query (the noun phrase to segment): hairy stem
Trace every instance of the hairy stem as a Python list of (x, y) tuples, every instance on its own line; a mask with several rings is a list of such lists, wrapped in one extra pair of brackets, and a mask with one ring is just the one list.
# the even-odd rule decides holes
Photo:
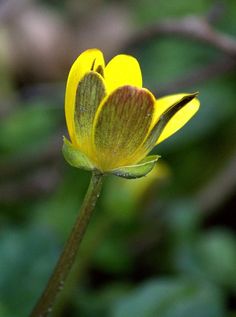
[(93, 211), (101, 190), (103, 175), (94, 172), (92, 176), (88, 190), (83, 203), (78, 217), (67, 242), (55, 268), (44, 291), (35, 306), (29, 317), (47, 317), (51, 312), (57, 296), (62, 289), (64, 285), (66, 279), (71, 269), (77, 255), (79, 247), (84, 235)]

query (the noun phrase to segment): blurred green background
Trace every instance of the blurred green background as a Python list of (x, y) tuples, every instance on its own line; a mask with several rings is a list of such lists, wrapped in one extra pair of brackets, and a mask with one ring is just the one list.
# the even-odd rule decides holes
[[(28, 315), (41, 292), (54, 266), (78, 212), (89, 181), (89, 173), (69, 167), (61, 156), (62, 136), (66, 134), (64, 115), (64, 97), (65, 83), (70, 66), (77, 55), (87, 48), (97, 47), (103, 50), (107, 60), (117, 53), (130, 53), (139, 59), (143, 73), (144, 85), (155, 92), (157, 96), (171, 93), (200, 91), (201, 108), (198, 114), (179, 132), (156, 148), (154, 152), (162, 156), (155, 170), (148, 176), (139, 180), (124, 180), (108, 175), (94, 216), (81, 248), (79, 258), (53, 312), (54, 317), (236, 317), (236, 223), (235, 219), (236, 201), (236, 60), (236, 43), (236, 1), (143, 0), (113, 1), (109, 0), (65, 1), (8, 0), (0, 2), (0, 176), (0, 317), (24, 317)], [(153, 26), (164, 21), (191, 21), (193, 16), (197, 19), (196, 30), (210, 24), (215, 33), (223, 32), (232, 38), (232, 46), (229, 50), (186, 34), (176, 35), (174, 30), (161, 34), (153, 32)], [(203, 34), (211, 37), (209, 30), (205, 29)]]

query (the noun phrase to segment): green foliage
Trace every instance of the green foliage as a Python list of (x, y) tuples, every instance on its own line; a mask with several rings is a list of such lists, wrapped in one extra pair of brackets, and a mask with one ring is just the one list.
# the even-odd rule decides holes
[[(201, 109), (187, 126), (153, 150), (152, 155), (161, 154), (161, 158), (151, 172), (145, 177), (129, 181), (112, 175), (105, 177), (104, 186), (97, 208), (86, 235), (76, 267), (58, 302), (58, 308), (53, 317), (202, 317), (236, 317), (236, 276), (235, 193), (234, 173), (236, 122), (235, 91), (236, 78), (235, 69), (220, 71), (206, 78), (200, 74), (212, 64), (216, 67), (224, 54), (202, 42), (168, 36), (141, 43), (132, 53), (140, 59), (145, 86), (155, 90), (157, 96), (166, 90), (171, 93), (200, 91)], [(43, 79), (34, 77), (34, 85), (30, 73), (18, 72), (26, 65), (43, 64), (42, 60), (23, 62), (15, 71), (13, 65), (11, 71), (1, 54), (0, 68), (1, 94), (0, 151), (0, 219), (1, 223), (0, 244), (0, 317), (24, 317), (28, 315), (47, 280), (76, 217), (89, 181), (89, 173), (73, 168), (65, 163), (61, 154), (62, 139), (65, 129), (62, 89), (57, 90), (49, 96), (34, 91), (29, 101), (24, 97), (23, 88), (40, 85)], [(134, 18), (137, 28), (169, 18), (179, 18), (194, 14), (207, 16), (215, 1), (205, 0), (196, 1), (130, 0), (115, 4), (124, 7), (129, 16)], [(83, 46), (88, 34), (83, 24), (96, 16), (99, 21), (105, 23), (99, 14), (104, 11), (113, 20), (112, 14), (119, 14), (119, 10), (112, 10), (106, 6), (114, 5), (114, 1), (105, 1), (89, 2), (82, 9), (84, 19), (78, 19), (74, 1), (59, 3), (44, 0), (36, 3), (61, 13), (59, 20), (70, 21), (69, 29), (73, 30), (72, 39), (77, 38), (77, 30), (82, 29), (83, 36), (77, 40)], [(235, 35), (235, 0), (222, 2), (224, 9), (213, 25), (215, 29)], [(181, 87), (175, 85), (182, 78), (201, 77), (197, 83), (185, 82)], [(95, 37), (108, 47), (106, 56), (116, 47), (109, 48), (109, 43), (103, 43), (96, 28)], [(70, 48), (66, 46), (66, 56), (74, 55), (73, 47), (75, 40)], [(47, 83), (49, 76), (43, 80), (51, 93), (52, 86)], [(95, 41), (89, 42), (89, 35), (86, 44), (93, 47)], [(66, 70), (57, 80), (65, 79)], [(73, 23), (78, 20), (80, 24), (74, 28)], [(62, 60), (63, 65), (72, 61)], [(31, 70), (34, 75), (38, 66)]]
[(55, 260), (58, 255), (58, 245), (55, 238), (45, 226), (40, 228), (31, 224), (30, 228), (26, 227), (19, 229), (13, 228), (2, 231), (0, 235), (0, 252), (1, 256), (0, 267), (1, 274), (0, 283), (0, 295), (1, 299), (0, 312), (0, 316), (9, 317), (15, 316), (22, 317), (26, 316), (31, 308), (36, 298), (44, 286), (52, 269), (55, 264)]
[(232, 288), (235, 293), (236, 291), (236, 239), (234, 235), (230, 232), (220, 229), (216, 230), (216, 229), (201, 235), (197, 244), (197, 248), (199, 259), (200, 264), (205, 273), (208, 278), (221, 285), (228, 288)]
[(148, 0), (149, 1), (142, 0), (137, 3), (133, 0), (128, 1), (132, 7), (137, 9), (132, 11), (137, 18), (140, 23), (154, 22), (160, 19), (168, 17), (174, 17), (174, 18), (192, 14), (201, 14), (208, 10), (213, 1), (209, 0), (202, 0), (191, 2), (184, 0), (175, 1), (175, 0), (166, 1), (162, 1)]
[(0, 148), (4, 153), (15, 155), (19, 155), (19, 153), (23, 153), (28, 150), (28, 151), (34, 149), (38, 150), (43, 143), (48, 139), (55, 129), (58, 123), (59, 116), (55, 109), (51, 109), (43, 104), (42, 105), (30, 105), (27, 107), (18, 110), (4, 120), (1, 124), (0, 133), (1, 131)]
[(187, 317), (191, 315), (193, 317), (219, 317), (224, 315), (223, 300), (220, 292), (214, 287), (205, 283), (183, 279), (164, 279), (151, 281), (140, 287), (120, 301), (118, 303), (115, 307), (111, 315), (113, 317), (124, 317), (128, 316), (147, 317), (161, 316), (164, 317)]

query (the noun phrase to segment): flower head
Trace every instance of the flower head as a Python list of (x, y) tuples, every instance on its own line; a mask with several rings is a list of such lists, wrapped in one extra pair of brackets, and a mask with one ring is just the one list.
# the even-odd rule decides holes
[(196, 94), (178, 94), (156, 99), (150, 91), (142, 87), (142, 76), (138, 61), (134, 57), (127, 55), (117, 55), (105, 66), (104, 58), (102, 52), (97, 49), (89, 49), (81, 54), (72, 65), (67, 82), (65, 100), (65, 111), (68, 130), (71, 142), (64, 138), (63, 152), (66, 159), (71, 165), (91, 170), (95, 169), (104, 172), (110, 172), (119, 176), (130, 178), (143, 176), (151, 170), (158, 159), (157, 155), (147, 156), (154, 146), (167, 138), (178, 130), (195, 114), (199, 107), (199, 102), (196, 98)]

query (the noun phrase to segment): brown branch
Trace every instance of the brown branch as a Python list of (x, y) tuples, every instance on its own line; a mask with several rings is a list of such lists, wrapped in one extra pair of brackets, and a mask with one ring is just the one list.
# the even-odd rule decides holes
[(61, 178), (61, 176), (57, 168), (51, 166), (47, 168), (42, 168), (34, 172), (33, 174), (28, 176), (22, 180), (18, 180), (8, 181), (1, 185), (0, 186), (0, 203), (11, 204), (16, 203), (20, 201), (24, 201), (26, 199), (35, 199), (40, 197), (43, 195), (47, 195), (53, 191), (58, 184)]
[(0, 172), (1, 176), (0, 189), (0, 201), (4, 203), (13, 202), (24, 199), (31, 199), (36, 198), (43, 194), (47, 194), (55, 188), (61, 178), (58, 172), (58, 165), (62, 159), (61, 153), (62, 137), (58, 137), (64, 134), (59, 130), (56, 136), (53, 136), (45, 148), (41, 150), (39, 154), (37, 155), (33, 152), (16, 157), (5, 159), (0, 161)]
[(202, 212), (209, 212), (215, 209), (220, 206), (231, 196), (232, 196), (235, 191), (236, 185), (236, 151), (226, 164), (224, 168), (200, 191), (196, 197), (196, 202)]
[(225, 58), (220, 58), (213, 62), (208, 65), (205, 65), (196, 69), (192, 69), (190, 72), (186, 73), (174, 80), (159, 86), (155, 92), (156, 96), (160, 97), (160, 96), (176, 92), (176, 91), (194, 87), (196, 85), (201, 84), (206, 81), (220, 76), (233, 70), (236, 66), (236, 60), (231, 58), (227, 57)]
[(212, 46), (226, 54), (233, 57), (236, 57), (236, 40), (233, 38), (221, 32), (214, 30), (208, 22), (207, 19), (193, 16), (189, 16), (184, 18), (180, 20), (168, 20), (160, 22), (150, 26), (143, 30), (140, 30), (129, 38), (126, 45), (128, 49), (135, 47), (148, 41), (150, 41), (159, 37), (168, 36), (174, 37), (174, 36), (198, 41)]
[(62, 144), (62, 136), (65, 135), (64, 130), (58, 130), (55, 135), (54, 135), (49, 139), (48, 143), (45, 147), (40, 149), (40, 153), (35, 154), (33, 151), (22, 154), (22, 155), (18, 154), (18, 156), (11, 157), (6, 159), (2, 158), (0, 161), (0, 168), (1, 178), (4, 179), (9, 178), (13, 178), (17, 175), (25, 171), (27, 172), (35, 168), (37, 168), (41, 165), (46, 164), (57, 161), (61, 156), (60, 152)]

